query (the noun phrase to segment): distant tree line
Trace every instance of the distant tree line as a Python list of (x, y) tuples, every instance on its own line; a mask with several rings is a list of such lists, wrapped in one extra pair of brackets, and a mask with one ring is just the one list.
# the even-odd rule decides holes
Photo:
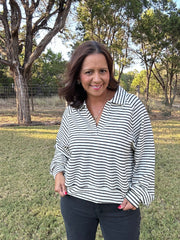
[[(29, 81), (29, 97), (31, 97), (31, 103), (32, 101), (32, 97), (39, 97), (57, 95), (58, 93), (59, 84), (63, 81), (64, 74), (66, 66), (66, 61), (62, 57), (61, 53), (56, 53), (58, 54), (53, 53), (51, 49), (48, 49), (46, 53), (44, 53), (36, 60), (34, 65), (33, 65), (31, 81)], [(145, 96), (147, 90), (146, 87), (146, 69), (139, 72), (136, 70), (132, 71), (125, 73), (121, 73), (120, 84), (126, 91), (131, 92), (137, 94), (137, 86), (140, 94)], [(0, 98), (16, 97), (15, 96), (14, 82), (13, 79), (10, 75), (8, 70), (6, 66), (0, 64)], [(149, 94), (154, 97), (164, 94), (160, 85), (156, 80), (152, 74), (149, 87)], [(115, 77), (118, 82), (119, 73), (116, 69), (115, 73)], [(180, 83), (177, 89), (177, 95), (180, 95)]]
[[(89, 40), (95, 40), (101, 42), (107, 46), (114, 60), (115, 75), (118, 82), (128, 90), (138, 87), (146, 96), (146, 104), (148, 108), (149, 94), (153, 91), (154, 94), (159, 91), (164, 95), (164, 104), (171, 107), (179, 91), (180, 77), (180, 11), (173, 0), (106, 0), (36, 0), (32, 1), (14, 0), (1, 0), (0, 25), (0, 85), (5, 89), (8, 85), (12, 85), (12, 77), (16, 94), (18, 124), (31, 124), (31, 116), (29, 104), (29, 96), (36, 94), (32, 86), (37, 83), (41, 89), (56, 86), (58, 86), (58, 82), (62, 80), (65, 66), (65, 63), (59, 54), (55, 54), (50, 51), (43, 56), (43, 52), (54, 36), (58, 34), (60, 38), (66, 42), (68, 39), (71, 43), (72, 50), (84, 41)], [(141, 73), (141, 77), (137, 74), (128, 73), (129, 77), (124, 73), (125, 69), (134, 63), (138, 56), (145, 69), (145, 72)], [(67, 20), (76, 24), (75, 30), (68, 24)]]
[(114, 59), (117, 79), (120, 83), (124, 71), (131, 63), (135, 63), (134, 56), (138, 57), (145, 69), (145, 72), (141, 73), (144, 83), (144, 78), (146, 78), (145, 86), (141, 87), (141, 90), (145, 88), (146, 100), (146, 104), (148, 108), (149, 93), (153, 86), (153, 91), (158, 92), (161, 90), (164, 96), (164, 104), (171, 107), (178, 92), (180, 81), (180, 9), (177, 9), (176, 3), (172, 0), (148, 1), (131, 0), (127, 1), (111, 0), (112, 1), (94, 0), (81, 0), (77, 10), (77, 20), (78, 24), (73, 39), (77, 40), (73, 42), (75, 47), (84, 41), (93, 39), (103, 43), (108, 47)]

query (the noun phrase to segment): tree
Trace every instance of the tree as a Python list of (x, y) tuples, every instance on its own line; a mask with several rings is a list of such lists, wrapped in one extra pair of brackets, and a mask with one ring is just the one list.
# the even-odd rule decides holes
[[(10, 0), (8, 4), (6, 0), (1, 0), (2, 10), (0, 14), (0, 63), (9, 66), (13, 76), (15, 87), (18, 118), (18, 124), (31, 124), (31, 119), (29, 103), (28, 83), (31, 77), (31, 72), (33, 63), (42, 53), (47, 45), (55, 35), (63, 30), (65, 23), (67, 17), (73, 0), (23, 0)], [(39, 43), (35, 45), (36, 40), (41, 34), (43, 36)]]
[[(178, 77), (174, 78), (174, 74), (178, 72), (179, 66), (178, 67), (179, 57), (180, 25), (179, 12), (172, 0), (168, 1), (163, 0), (156, 3), (153, 8), (145, 11), (135, 25), (132, 35), (134, 40), (136, 44), (139, 44), (139, 48), (136, 52), (140, 57), (146, 68), (146, 105), (148, 101), (149, 91), (149, 86), (152, 73), (153, 73), (163, 89), (165, 96), (166, 100), (166, 104), (172, 104), (172, 101), (169, 102), (167, 95), (168, 87), (169, 86), (170, 95), (172, 95), (172, 86), (177, 87), (176, 81)], [(162, 69), (167, 69), (166, 70), (168, 78), (164, 79), (164, 78), (160, 73)], [(176, 79), (174, 84), (168, 84), (173, 82), (173, 79)], [(158, 66), (160, 66), (161, 70), (158, 71)], [(155, 72), (154, 67), (156, 70), (156, 75)], [(170, 72), (170, 67), (172, 71)], [(171, 100), (175, 99), (173, 97)], [(163, 82), (166, 81), (166, 83)], [(176, 93), (176, 91), (173, 92)]]
[(120, 82), (121, 80), (121, 85), (126, 91), (130, 91), (130, 88), (133, 80), (138, 73), (138, 71), (136, 70), (132, 71), (130, 71), (126, 73), (124, 73), (121, 75), (121, 79)]
[[(35, 62), (33, 66), (32, 72), (31, 87), (39, 85), (39, 88), (44, 89), (44, 92), (47, 93), (47, 91), (51, 91), (51, 89), (56, 89), (54, 90), (58, 91), (58, 85), (61, 80), (64, 73), (66, 61), (63, 60), (62, 57), (61, 53), (53, 53), (51, 49), (48, 49), (46, 53), (42, 53), (42, 54)], [(35, 91), (32, 93), (35, 94)]]
[(46, 53), (42, 53), (40, 57), (34, 62), (32, 69), (32, 75), (31, 80), (29, 83), (30, 92), (31, 100), (31, 107), (32, 113), (34, 110), (34, 106), (33, 97), (34, 95), (38, 95), (49, 96), (58, 92), (58, 87), (59, 83), (62, 79), (64, 72), (66, 62), (62, 59), (62, 57), (61, 53), (57, 53), (57, 54), (53, 53), (51, 49), (48, 49)]
[(158, 54), (161, 49), (159, 46), (159, 42), (158, 40), (161, 33), (161, 32), (157, 23), (159, 22), (159, 17), (157, 20), (157, 16), (154, 15), (154, 10), (152, 9), (148, 9), (143, 13), (141, 18), (138, 20), (134, 26), (132, 34), (134, 42), (140, 45), (140, 48), (136, 50), (136, 53), (139, 57), (141, 61), (145, 66), (146, 72), (146, 106), (148, 107), (149, 91), (150, 77), (151, 79), (152, 70), (155, 61)]
[(79, 24), (78, 29), (78, 33), (80, 37), (77, 41), (95, 40), (104, 44), (108, 47), (110, 52), (113, 57), (115, 62), (118, 67), (118, 81), (120, 81), (121, 76), (125, 67), (129, 65), (132, 59), (129, 53), (130, 31), (131, 26), (133, 23), (134, 19), (139, 17), (143, 10), (143, 7), (147, 5), (149, 1), (140, 1), (134, 0), (130, 1), (118, 0), (82, 0), (77, 10), (77, 17)]
[(177, 90), (180, 84), (180, 10), (178, 11), (172, 11), (165, 16), (166, 20), (166, 23), (164, 27), (165, 29), (165, 33), (163, 41), (163, 47), (159, 55), (157, 60), (154, 65), (153, 74), (161, 86), (164, 93), (165, 99), (165, 105), (170, 107), (171, 108), (177, 93)]
[[(131, 84), (130, 89), (133, 92), (137, 92), (137, 85), (139, 89), (139, 93), (145, 95), (146, 91), (146, 85), (147, 77), (146, 70), (142, 70), (141, 72), (136, 74)], [(151, 96), (156, 96), (160, 94), (162, 92), (161, 89), (160, 85), (152, 75), (151, 78), (149, 86), (149, 94), (153, 95)]]

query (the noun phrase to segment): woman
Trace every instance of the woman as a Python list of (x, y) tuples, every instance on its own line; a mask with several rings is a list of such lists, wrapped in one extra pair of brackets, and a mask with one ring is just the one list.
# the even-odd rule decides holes
[(149, 205), (154, 197), (154, 144), (152, 131), (150, 121), (144, 106), (136, 96), (128, 93), (122, 88), (118, 84), (114, 78), (113, 71), (113, 61), (107, 49), (100, 43), (93, 41), (88, 41), (79, 46), (73, 54), (68, 66), (65, 87), (61, 89), (60, 93), (66, 100), (68, 104), (63, 115), (61, 125), (57, 137), (55, 149), (55, 154), (51, 164), (51, 173), (55, 179), (55, 191), (59, 193), (61, 197), (61, 211), (64, 219), (68, 240), (94, 240), (96, 235), (97, 225), (100, 223), (103, 236), (105, 240), (139, 240), (140, 217), (139, 204)]

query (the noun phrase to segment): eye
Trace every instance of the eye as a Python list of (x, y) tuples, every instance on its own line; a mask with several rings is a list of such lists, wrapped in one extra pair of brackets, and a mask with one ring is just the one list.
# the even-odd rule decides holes
[(101, 68), (100, 73), (106, 73), (108, 71), (106, 69), (102, 69)]
[(92, 71), (86, 71), (85, 74), (88, 75), (92, 74)]

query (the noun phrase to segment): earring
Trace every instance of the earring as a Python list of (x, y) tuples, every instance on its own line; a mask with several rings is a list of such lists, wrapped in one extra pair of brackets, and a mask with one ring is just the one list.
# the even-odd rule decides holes
[(79, 80), (78, 78), (77, 83), (79, 86), (81, 82), (80, 83), (80, 79)]

